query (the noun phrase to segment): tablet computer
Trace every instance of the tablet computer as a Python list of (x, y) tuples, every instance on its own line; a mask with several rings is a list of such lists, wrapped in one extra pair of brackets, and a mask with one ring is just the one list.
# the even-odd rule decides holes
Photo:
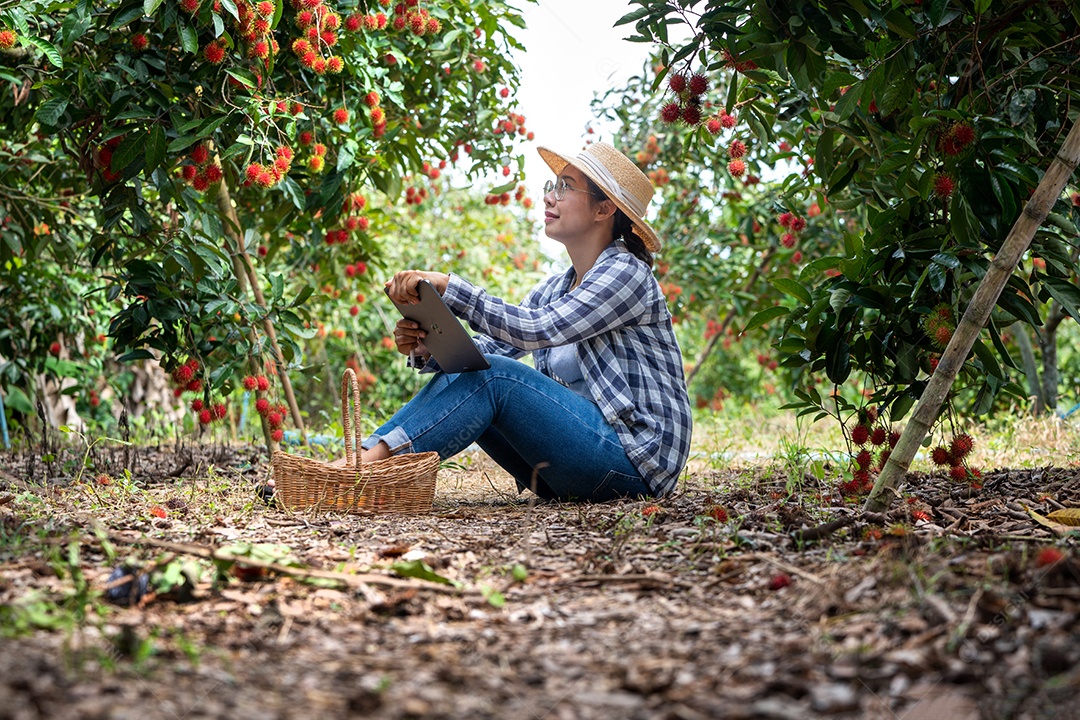
[(490, 365), (477, 347), (466, 329), (445, 303), (436, 289), (428, 281), (420, 281), (417, 287), (419, 302), (413, 305), (393, 303), (404, 318), (418, 323), (426, 335), (423, 342), (442, 370), (448, 373), (459, 373), (488, 369)]

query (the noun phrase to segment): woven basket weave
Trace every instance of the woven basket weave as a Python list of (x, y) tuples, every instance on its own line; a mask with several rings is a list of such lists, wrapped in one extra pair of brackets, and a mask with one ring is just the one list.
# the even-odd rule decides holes
[(361, 465), (360, 459), (361, 443), (359, 420), (360, 395), (355, 373), (346, 368), (341, 385), (341, 409), (346, 455), (346, 465), (336, 466), (313, 459), (277, 451), (272, 455), (272, 473), (275, 498), (287, 508), (296, 510), (310, 508), (366, 514), (381, 513), (423, 513), (431, 510), (440, 458), (437, 452), (401, 454), (383, 460)]

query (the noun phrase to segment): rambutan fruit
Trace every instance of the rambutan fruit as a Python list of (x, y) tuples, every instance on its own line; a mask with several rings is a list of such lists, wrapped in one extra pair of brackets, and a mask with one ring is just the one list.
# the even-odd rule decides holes
[(707, 511), (707, 515), (720, 524), (728, 521), (729, 517), (727, 510), (723, 506), (717, 505), (712, 505)]
[(344, 68), (344, 62), (341, 57), (335, 55), (330, 57), (326, 61), (326, 71), (332, 74), (338, 74), (342, 72)]
[(881, 446), (887, 441), (887, 433), (885, 429), (879, 426), (874, 428), (871, 433), (870, 440), (871, 444), (875, 446)]
[(704, 94), (708, 88), (708, 81), (706, 77), (700, 74), (693, 74), (689, 80), (687, 86), (691, 95), (695, 95), (695, 96)]
[(426, 22), (425, 34), (430, 36), (439, 33), (441, 30), (441, 22), (437, 18), (429, 17)]
[(247, 375), (242, 380), (242, 385), (246, 391), (254, 391), (257, 386), (257, 382), (255, 377), (251, 375)]
[(777, 217), (777, 221), (781, 226), (786, 228), (790, 228), (794, 218), (794, 215), (790, 212), (784, 212)]
[(270, 386), (270, 382), (268, 378), (264, 375), (260, 375), (256, 377), (257, 389), (261, 392), (265, 392), (269, 390)]
[(284, 431), (280, 428), (273, 430), (271, 434), (271, 439), (275, 442), (281, 442), (284, 437)]
[(961, 148), (965, 148), (973, 142), (975, 138), (975, 131), (973, 127), (966, 123), (959, 123), (952, 128), (952, 135), (955, 141)]
[(343, 108), (335, 109), (332, 114), (333, 120), (337, 125), (346, 124), (349, 119), (349, 113), (347, 109)]
[(198, 12), (200, 5), (200, 0), (180, 0), (179, 5), (180, 9), (185, 12), (192, 15)]
[(740, 177), (746, 172), (746, 166), (743, 160), (732, 160), (727, 166), (730, 174), (735, 177)]
[(672, 74), (668, 80), (668, 85), (671, 90), (676, 93), (680, 93), (686, 90), (688, 82), (686, 76), (683, 74)]
[(207, 425), (211, 423), (213, 419), (213, 414), (211, 410), (205, 407), (198, 415), (199, 422), (203, 425)]
[(936, 446), (931, 453), (931, 458), (934, 464), (940, 466), (950, 465), (953, 464), (953, 459), (948, 449), (943, 446)]
[(227, 409), (225, 403), (215, 403), (212, 407), (212, 411), (215, 419), (220, 419), (224, 418), (227, 413)]
[(791, 585), (792, 581), (790, 575), (780, 572), (773, 575), (769, 582), (768, 587), (770, 591), (777, 591)]
[(281, 426), (282, 420), (281, 414), (275, 411), (272, 411), (267, 414), (267, 422), (272, 428), (276, 428)]
[(959, 460), (967, 456), (973, 448), (974, 444), (973, 438), (966, 433), (961, 433), (953, 438), (950, 447), (950, 451), (953, 457)]
[(894, 431), (889, 434), (888, 440), (890, 448), (895, 448), (901, 436), (901, 433), (897, 431)]
[(872, 456), (869, 450), (863, 449), (855, 456), (855, 461), (859, 468), (865, 470), (869, 468), (872, 463)]
[(706, 128), (709, 133), (716, 136), (720, 131), (722, 126), (719, 117), (713, 116), (706, 121)]
[(209, 187), (210, 183), (205, 173), (205, 172), (199, 174), (192, 180), (191, 184), (194, 189), (199, 192), (205, 192)]
[(955, 464), (950, 467), (949, 475), (952, 479), (958, 481), (968, 480), (968, 469), (962, 464)]
[(943, 348), (948, 345), (952, 338), (953, 332), (953, 328), (948, 325), (943, 324), (936, 329), (933, 336), (933, 340), (938, 346)]
[(806, 228), (806, 221), (804, 218), (796, 216), (797, 217), (793, 217), (791, 228), (793, 232), (800, 232)]
[(5, 28), (0, 30), (0, 49), (10, 49), (14, 47), (17, 41), (17, 35), (12, 29)]
[(226, 51), (223, 45), (217, 42), (211, 42), (204, 48), (203, 55), (206, 61), (214, 65), (221, 64), (224, 60), (226, 56)]
[(865, 425), (859, 424), (852, 428), (850, 435), (850, 438), (853, 444), (860, 446), (865, 445), (869, 438), (870, 431)]
[(137, 32), (132, 36), (130, 41), (133, 49), (137, 52), (141, 52), (147, 49), (149, 42), (148, 36), (141, 32)]
[(933, 179), (933, 191), (936, 196), (941, 199), (947, 199), (953, 194), (955, 187), (955, 180), (949, 175), (945, 173), (937, 173)]
[(192, 182), (198, 174), (198, 168), (193, 165), (185, 165), (181, 167), (181, 177), (187, 182)]
[(203, 144), (197, 144), (192, 150), (189, 157), (195, 164), (200, 165), (205, 164), (209, 158), (209, 149)]
[(308, 159), (308, 166), (309, 170), (314, 173), (321, 173), (325, 166), (325, 159), (321, 156), (316, 155)]
[(267, 398), (258, 398), (256, 401), (255, 408), (258, 414), (265, 415), (269, 412), (270, 408), (270, 404)]
[(784, 247), (789, 249), (793, 248), (796, 244), (797, 240), (797, 236), (791, 233), (784, 233), (781, 238), (781, 243)]
[(737, 159), (745, 156), (747, 149), (745, 144), (738, 139), (732, 141), (727, 150), (729, 158), (733, 159)]
[(680, 105), (676, 103), (667, 103), (661, 110), (660, 116), (662, 121), (666, 123), (674, 123), (682, 116), (682, 109)]
[[(369, 16), (362, 16), (358, 14), (353, 14), (344, 20), (344, 25), (347, 30), (351, 32), (358, 32), (363, 27), (367, 26)], [(373, 26), (367, 29), (374, 29)]]
[(736, 116), (731, 114), (721, 113), (719, 117), (721, 124), (723, 128), (728, 129), (734, 128), (737, 123)]
[(191, 401), (190, 407), (192, 411), (198, 413), (204, 409), (204, 403), (202, 399), (197, 398)]
[(695, 103), (691, 103), (683, 107), (681, 120), (687, 125), (692, 127), (700, 124), (702, 118), (700, 106)]
[(327, 149), (325, 144), (320, 143), (316, 143), (313, 148), (312, 151), (315, 156), (322, 157), (326, 155)]
[(1055, 547), (1044, 547), (1038, 552), (1035, 559), (1035, 564), (1037, 568), (1042, 568), (1051, 566), (1057, 564), (1065, 558), (1064, 553), (1059, 549)]

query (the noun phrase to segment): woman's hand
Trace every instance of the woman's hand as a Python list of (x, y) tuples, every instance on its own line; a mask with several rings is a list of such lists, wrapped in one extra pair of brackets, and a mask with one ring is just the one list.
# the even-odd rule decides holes
[(414, 270), (406, 270), (397, 272), (387, 284), (387, 293), (391, 299), (400, 304), (415, 304), (420, 300), (417, 286), (422, 279), (428, 281), (441, 295), (445, 293), (449, 279), (447, 274)]
[(404, 355), (416, 354), (426, 360), (430, 355), (423, 342), (426, 333), (420, 328), (419, 324), (414, 321), (403, 318), (397, 322), (394, 333), (394, 338), (398, 352)]

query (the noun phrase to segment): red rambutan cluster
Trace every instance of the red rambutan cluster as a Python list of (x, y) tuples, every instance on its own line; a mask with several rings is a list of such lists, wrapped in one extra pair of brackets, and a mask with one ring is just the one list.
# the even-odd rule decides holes
[(293, 19), (301, 35), (289, 45), (300, 61), (301, 65), (318, 75), (337, 74), (344, 70), (344, 61), (330, 50), (338, 44), (338, 32), (342, 27), (354, 31), (359, 30), (365, 21), (360, 16), (353, 16), (343, 22), (339, 14), (321, 0), (291, 0), (291, 5), (297, 12)]
[(777, 222), (788, 231), (781, 236), (781, 244), (786, 248), (791, 249), (796, 245), (798, 237), (798, 233), (805, 229), (807, 223), (804, 218), (797, 216), (790, 212), (785, 212), (777, 217)]
[(949, 156), (958, 156), (974, 142), (976, 137), (975, 129), (969, 124), (965, 122), (959, 122), (948, 125), (938, 137), (938, 150), (943, 154)]
[(190, 163), (181, 166), (180, 171), (182, 179), (198, 192), (205, 192), (213, 185), (221, 181), (223, 174), (221, 166), (210, 160), (210, 153), (208, 147), (201, 143), (196, 145), (188, 155)]
[[(690, 127), (695, 127), (701, 123), (703, 119), (702, 109), (703, 103), (701, 96), (708, 90), (708, 80), (704, 75), (696, 73), (690, 76), (680, 73), (669, 75), (668, 88), (676, 96), (676, 100), (663, 106), (660, 115), (663, 122), (671, 124), (680, 121)], [(719, 121), (712, 123), (710, 118), (710, 124), (706, 126), (714, 135), (719, 131)]]
[(273, 441), (280, 442), (283, 438), (284, 434), (283, 427), (285, 420), (288, 416), (288, 408), (284, 405), (273, 405), (266, 397), (261, 397), (256, 400), (255, 408), (259, 415), (263, 417), (271, 429), (271, 437)]
[(953, 437), (948, 447), (941, 445), (934, 447), (931, 452), (931, 459), (934, 464), (941, 467), (949, 466), (949, 476), (956, 481), (970, 481), (974, 487), (980, 487), (982, 475), (980, 470), (971, 467), (967, 462), (967, 458), (974, 446), (974, 439), (968, 433), (961, 433)]
[(248, 186), (254, 184), (267, 189), (274, 187), (289, 173), (294, 157), (294, 152), (290, 147), (282, 145), (276, 148), (273, 162), (268, 164), (253, 161), (245, 168), (243, 185)]
[(103, 179), (108, 183), (112, 183), (118, 181), (123, 175), (119, 172), (113, 172), (111, 166), (113, 155), (116, 149), (123, 140), (123, 136), (119, 135), (109, 139), (97, 150), (97, 164), (102, 173)]

